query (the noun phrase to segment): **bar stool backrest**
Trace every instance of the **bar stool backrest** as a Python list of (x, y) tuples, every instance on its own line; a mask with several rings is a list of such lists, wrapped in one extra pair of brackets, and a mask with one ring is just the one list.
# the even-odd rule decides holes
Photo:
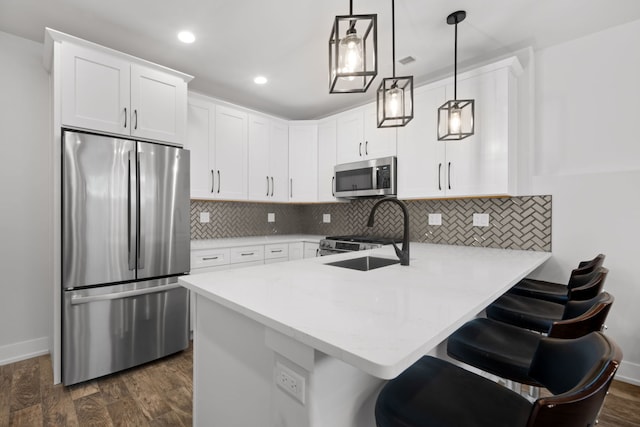
[(567, 339), (578, 338), (592, 332), (602, 330), (611, 307), (614, 300), (614, 296), (607, 292), (603, 292), (591, 299), (583, 301), (570, 301), (565, 305), (564, 320), (554, 322), (548, 332), (548, 336), (554, 338), (562, 338)]
[(603, 267), (600, 267), (592, 272), (578, 277), (589, 279), (579, 283), (579, 286), (569, 287), (568, 297), (569, 301), (576, 300), (585, 300), (590, 299), (598, 295), (602, 289), (609, 270)]

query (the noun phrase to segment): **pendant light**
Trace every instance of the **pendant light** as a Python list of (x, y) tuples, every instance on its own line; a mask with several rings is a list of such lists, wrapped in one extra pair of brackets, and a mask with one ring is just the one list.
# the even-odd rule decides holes
[(447, 18), (446, 22), (450, 25), (455, 25), (454, 60), (454, 99), (446, 102), (438, 109), (438, 140), (461, 140), (474, 134), (474, 99), (457, 100), (457, 25), (466, 18), (466, 11), (457, 11), (450, 14)]
[(393, 77), (383, 79), (377, 91), (377, 128), (405, 126), (413, 117), (413, 76), (396, 77), (395, 62), (395, 1), (392, 0), (392, 51)]
[(336, 16), (329, 41), (329, 93), (350, 93), (365, 92), (368, 88), (377, 74), (377, 14), (361, 15), (353, 15), (353, 0), (350, 0), (350, 11), (348, 16)]

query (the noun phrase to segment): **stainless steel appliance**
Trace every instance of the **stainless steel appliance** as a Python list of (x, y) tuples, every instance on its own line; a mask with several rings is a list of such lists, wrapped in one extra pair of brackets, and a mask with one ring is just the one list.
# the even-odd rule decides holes
[(170, 146), (64, 130), (62, 156), (62, 378), (65, 386), (138, 365), (181, 350), (188, 346), (189, 295), (186, 289), (178, 285), (176, 278), (190, 270), (189, 151)]
[(372, 197), (379, 196), (394, 196), (397, 194), (396, 183), (396, 169), (397, 161), (395, 156), (368, 160), (337, 165), (334, 167), (335, 189), (335, 196), (342, 198)]
[(321, 240), (319, 246), (319, 252), (321, 256), (336, 254), (347, 252), (374, 249), (393, 243), (398, 243), (402, 240), (400, 239), (366, 236), (349, 235), (345, 236), (329, 236)]

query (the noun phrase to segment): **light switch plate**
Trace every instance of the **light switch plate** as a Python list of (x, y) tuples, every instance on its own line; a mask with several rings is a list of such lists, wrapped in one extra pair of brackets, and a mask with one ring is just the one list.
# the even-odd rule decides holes
[(331, 214), (323, 214), (323, 223), (331, 223)]
[(435, 213), (431, 214), (428, 214), (428, 225), (442, 225), (442, 215), (439, 213)]
[(486, 227), (490, 226), (489, 225), (489, 214), (483, 213), (474, 213), (473, 216), (473, 226)]
[(199, 217), (200, 223), (209, 223), (210, 221), (210, 213), (208, 212), (200, 212), (200, 219)]
[(271, 223), (275, 222), (275, 213), (268, 213), (267, 220), (270, 224)]

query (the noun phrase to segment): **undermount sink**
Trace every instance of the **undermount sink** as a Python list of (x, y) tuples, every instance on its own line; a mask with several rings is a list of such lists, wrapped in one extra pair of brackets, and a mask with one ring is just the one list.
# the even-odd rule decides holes
[(392, 259), (368, 256), (363, 257), (344, 260), (328, 263), (326, 265), (334, 266), (362, 271), (367, 271), (399, 263), (400, 261), (397, 259)]

